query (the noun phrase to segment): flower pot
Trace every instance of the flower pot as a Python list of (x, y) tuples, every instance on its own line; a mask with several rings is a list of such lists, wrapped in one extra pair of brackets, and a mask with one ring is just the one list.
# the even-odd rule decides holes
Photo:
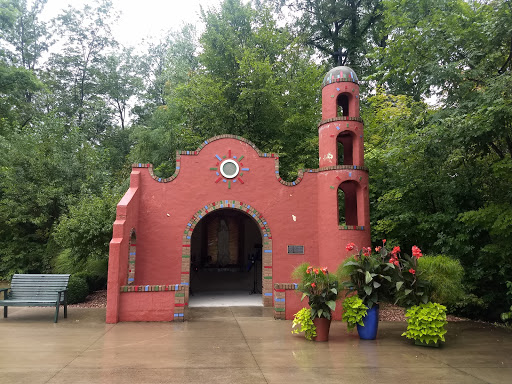
[(317, 336), (312, 339), (315, 341), (328, 341), (331, 319), (328, 319), (323, 317), (319, 318), (318, 317), (314, 319), (313, 318), (313, 322), (316, 327), (316, 330)]
[(357, 325), (357, 327), (360, 339), (370, 340), (374, 340), (376, 338), (377, 334), (379, 318), (379, 308), (376, 303), (372, 308), (367, 310), (367, 315), (363, 319), (364, 326)]
[(428, 347), (439, 348), (440, 344), (439, 341), (438, 341), (434, 343), (433, 342), (427, 343), (422, 342), (419, 340), (415, 339), (414, 342), (415, 345), (420, 346)]

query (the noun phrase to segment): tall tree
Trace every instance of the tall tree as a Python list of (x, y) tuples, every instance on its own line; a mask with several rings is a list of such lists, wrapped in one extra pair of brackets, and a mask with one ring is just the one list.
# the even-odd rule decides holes
[(49, 65), (49, 72), (52, 91), (56, 96), (57, 111), (66, 114), (70, 120), (81, 126), (86, 122), (90, 124), (91, 135), (94, 135), (96, 130), (101, 130), (110, 123), (110, 115), (103, 112), (104, 102), (98, 94), (97, 82), (98, 84), (97, 74), (102, 71), (98, 68), (109, 48), (113, 48), (117, 44), (111, 33), (111, 24), (119, 17), (113, 9), (111, 0), (96, 0), (94, 8), (87, 4), (80, 10), (70, 7), (56, 18), (55, 31), (64, 38), (62, 51), (52, 54)]
[(97, 68), (98, 72), (97, 74), (98, 86), (97, 91), (106, 98), (111, 109), (113, 110), (122, 129), (124, 129), (126, 124), (128, 111), (131, 103), (142, 93), (143, 83), (143, 78), (141, 62), (140, 58), (133, 54), (133, 48), (122, 48), (120, 52), (114, 52), (106, 57), (102, 61)]
[(383, 9), (382, 0), (272, 0), (280, 8), (284, 7), (294, 15), (294, 25), (296, 32), (303, 40), (306, 45), (313, 47), (333, 65), (349, 65), (359, 73), (364, 74), (372, 63), (367, 55), (372, 51), (374, 46), (384, 46), (387, 38), (382, 29)]

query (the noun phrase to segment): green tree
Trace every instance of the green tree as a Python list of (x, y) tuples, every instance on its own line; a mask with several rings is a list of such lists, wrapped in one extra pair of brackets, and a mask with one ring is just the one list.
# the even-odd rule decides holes
[(372, 50), (374, 46), (386, 46), (387, 35), (383, 33), (382, 14), (383, 9), (382, 0), (364, 0), (360, 1), (332, 0), (272, 0), (278, 9), (284, 7), (295, 16), (293, 24), (297, 34), (302, 37), (305, 44), (316, 49), (320, 54), (328, 59), (332, 65), (349, 65), (358, 73), (364, 74), (367, 68), (372, 64), (368, 55)]
[(94, 7), (87, 4), (80, 10), (70, 7), (57, 17), (55, 21), (55, 33), (65, 37), (62, 50), (52, 54), (48, 64), (48, 83), (53, 96), (50, 108), (66, 115), (71, 123), (79, 126), (88, 125), (83, 129), (88, 129), (91, 138), (100, 133), (111, 123), (112, 117), (105, 105), (105, 101), (100, 97), (101, 93), (97, 86), (98, 82), (98, 74), (102, 72), (100, 68), (104, 62), (106, 53), (117, 44), (111, 33), (111, 25), (117, 18), (117, 13), (113, 10), (111, 0), (97, 0)]

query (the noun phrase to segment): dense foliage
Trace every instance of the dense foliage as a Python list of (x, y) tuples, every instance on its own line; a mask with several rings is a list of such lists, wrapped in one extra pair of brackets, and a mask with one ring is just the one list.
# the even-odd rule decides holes
[(224, 0), (218, 9), (203, 9), (201, 35), (190, 24), (169, 33), (143, 51), (118, 45), (110, 31), (119, 16), (109, 0), (92, 0), (81, 9), (68, 8), (47, 23), (39, 18), (47, 0), (0, 0), (0, 153), (0, 276), (7, 279), (13, 272), (45, 272), (67, 264), (77, 272), (90, 262), (105, 262), (115, 204), (125, 189), (131, 161), (152, 162), (161, 176), (174, 173), (176, 149), (195, 149), (202, 140), (221, 133), (239, 134), (254, 142), (263, 151), (280, 153), (282, 177), (295, 179), (298, 168), (317, 167), (317, 123), (320, 118), (320, 84), (324, 73), (337, 62), (354, 67), (362, 82), (362, 115), (365, 121), (365, 159), (370, 171), (371, 220), (373, 241), (383, 238), (408, 250), (415, 243), (427, 254), (441, 254), (460, 262), (464, 270), (464, 298), (453, 306), (466, 315), (496, 319), (511, 306), (503, 301), (512, 273), (512, 3), (507, 0), (446, 0), (432, 1), (368, 0), (356, 2), (337, 0), (259, 0), (252, 5), (240, 0)]

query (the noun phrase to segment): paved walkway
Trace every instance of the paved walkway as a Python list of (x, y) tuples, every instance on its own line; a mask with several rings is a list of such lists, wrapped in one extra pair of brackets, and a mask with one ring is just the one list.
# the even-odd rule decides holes
[(334, 323), (331, 329), (331, 340), (327, 343), (308, 342), (302, 336), (290, 334), (291, 321), (276, 321), (271, 316), (271, 309), (258, 307), (230, 307), (225, 308), (191, 308), (191, 320), (184, 323), (122, 323), (114, 325), (104, 324), (105, 310), (69, 308), (69, 319), (60, 319), (58, 324), (52, 323), (53, 311), (48, 308), (9, 308), (9, 319), (0, 318), (0, 383), (110, 383), (199, 383), (203, 384), (216, 383), (357, 383), (512, 383), (512, 332), (485, 324), (470, 322), (449, 324), (446, 344), (439, 349), (413, 346), (410, 341), (400, 336), (406, 323), (381, 322), (377, 341), (361, 341), (356, 334), (347, 333), (345, 324)]

